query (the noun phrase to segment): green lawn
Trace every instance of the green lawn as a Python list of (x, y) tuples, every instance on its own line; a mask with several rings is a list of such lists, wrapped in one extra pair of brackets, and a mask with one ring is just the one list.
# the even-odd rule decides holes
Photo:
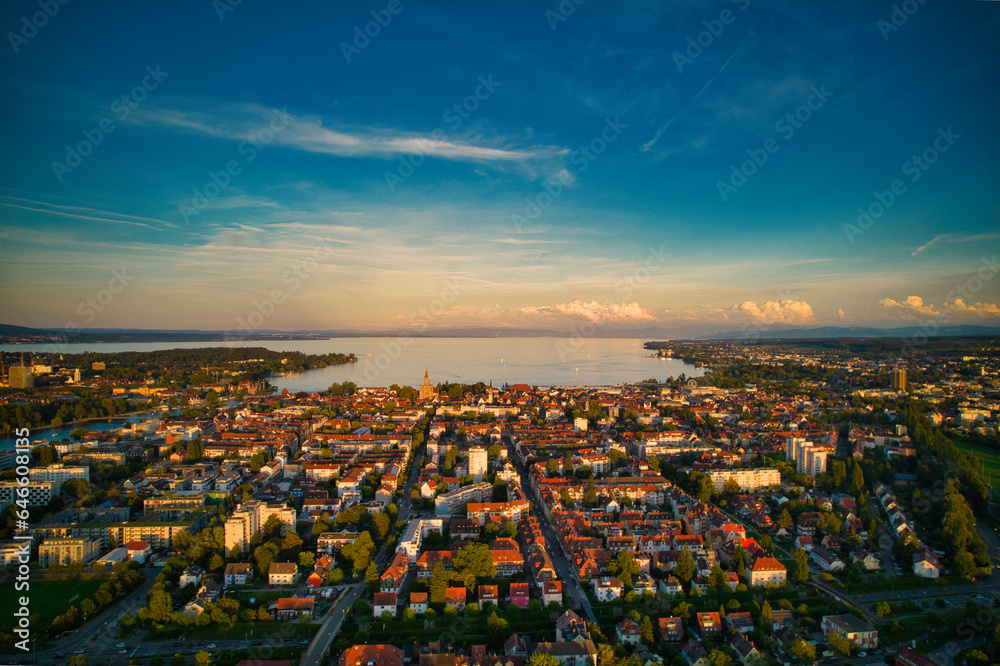
[(982, 461), (984, 469), (984, 481), (990, 478), (995, 481), (1000, 481), (1000, 453), (968, 444), (962, 443), (952, 440), (956, 447), (963, 452), (972, 454)]
[(200, 627), (194, 625), (182, 627), (171, 626), (160, 629), (152, 629), (148, 636), (148, 640), (175, 640), (183, 635), (188, 641), (207, 640), (240, 640), (250, 637), (255, 640), (263, 640), (269, 638), (277, 638), (282, 639), (288, 637), (298, 639), (311, 638), (319, 628), (318, 624), (289, 621), (275, 622), (236, 623), (228, 629), (215, 625)]
[(0, 630), (9, 631), (13, 626), (13, 614), (19, 607), (19, 597), (26, 596), (30, 599), (29, 610), (32, 615), (38, 614), (38, 621), (32, 620), (33, 629), (37, 631), (49, 627), (56, 616), (62, 613), (71, 605), (78, 605), (85, 599), (94, 594), (106, 578), (89, 579), (38, 581), (29, 581), (30, 588), (26, 591), (15, 591), (15, 581), (11, 579), (0, 584)]

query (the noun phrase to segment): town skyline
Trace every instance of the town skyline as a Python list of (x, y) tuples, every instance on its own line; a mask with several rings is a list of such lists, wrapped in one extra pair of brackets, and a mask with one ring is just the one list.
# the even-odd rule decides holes
[(5, 34), (3, 93), (8, 102), (0, 165), (0, 256), (4, 269), (5, 324), (39, 328), (240, 330), (324, 330), (425, 333), (460, 329), (565, 331), (596, 325), (600, 335), (681, 338), (744, 330), (838, 327), (1000, 326), (997, 216), (1000, 136), (992, 113), (999, 103), (996, 3), (789, 7), (743, 0), (702, 5), (633, 3), (619, 12), (596, 3), (513, 4), (458, 12), (444, 3), (278, 8), (223, 1), (158, 13), (126, 5), (98, 10), (63, 4), (39, 26), (37, 3), (14, 2), (0, 10)]

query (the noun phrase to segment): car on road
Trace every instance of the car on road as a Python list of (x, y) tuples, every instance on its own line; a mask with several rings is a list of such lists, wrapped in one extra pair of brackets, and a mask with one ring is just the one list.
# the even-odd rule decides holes
[(860, 657), (865, 657), (867, 656), (867, 652), (866, 651), (862, 651), (858, 653), (859, 658)]
[(57, 653), (55, 656), (55, 658), (60, 659), (65, 658), (65, 654), (63, 653)]
[(180, 647), (184, 644), (180, 642), (175, 642), (171, 644), (171, 647)]
[(86, 650), (86, 648), (85, 647), (81, 647), (74, 650), (74, 654), (83, 654)]
[(125, 642), (121, 642), (116, 645), (117, 648), (123, 648), (127, 647), (127, 644)]
[(206, 646), (209, 649), (214, 649), (216, 648), (216, 644), (212, 643)]
[(119, 654), (128, 654), (128, 652), (129, 652), (127, 648), (124, 648), (119, 651)]

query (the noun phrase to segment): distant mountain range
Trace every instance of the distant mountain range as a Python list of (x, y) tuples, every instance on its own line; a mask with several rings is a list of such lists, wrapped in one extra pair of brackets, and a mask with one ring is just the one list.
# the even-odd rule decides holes
[(926, 329), (919, 326), (910, 326), (885, 329), (866, 327), (828, 327), (806, 328), (763, 329), (756, 335), (748, 335), (746, 331), (725, 331), (709, 335), (701, 336), (697, 339), (718, 339), (733, 340), (756, 339), (810, 339), (833, 338), (869, 338), (873, 337), (906, 338), (916, 336), (930, 335), (930, 337), (996, 335), (1000, 334), (1000, 326), (957, 325), (959, 326), (942, 326), (936, 330)]
[[(535, 337), (559, 338), (574, 335), (574, 330), (562, 331), (548, 329), (471, 327), (430, 330), (415, 332), (404, 330), (365, 331), (345, 330), (306, 330), (292, 331), (262, 330), (250, 335), (235, 331), (144, 329), (115, 328), (107, 329), (80, 329), (72, 332), (56, 329), (42, 329), (0, 324), (0, 343), (72, 342), (77, 343), (120, 342), (203, 342), (233, 340), (302, 340), (353, 337), (396, 337), (404, 334), (413, 337), (453, 337), (476, 338)], [(762, 329), (756, 334), (750, 334), (745, 330), (720, 331), (696, 336), (660, 327), (646, 327), (637, 329), (600, 325), (591, 337), (607, 338), (712, 340), (858, 338), (888, 337), (901, 338), (928, 334), (920, 325), (883, 329), (868, 327), (833, 327)], [(1000, 335), (1000, 326), (961, 325), (941, 327), (933, 336), (959, 336)]]

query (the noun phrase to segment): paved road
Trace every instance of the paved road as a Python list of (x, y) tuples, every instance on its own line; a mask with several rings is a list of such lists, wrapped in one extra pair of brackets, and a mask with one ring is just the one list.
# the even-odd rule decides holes
[[(316, 634), (304, 654), (300, 662), (300, 666), (319, 666), (324, 655), (330, 648), (354, 602), (364, 593), (365, 583), (357, 583), (347, 587), (329, 611)], [(420, 468), (416, 457), (423, 455), (423, 451), (419, 452), (413, 451), (410, 475), (402, 490), (403, 496), (400, 506), (400, 512), (397, 519), (406, 522), (412, 512), (410, 492), (418, 477)], [(388, 546), (384, 543), (374, 559), (380, 571), (386, 559)]]
[[(143, 569), (145, 580), (139, 587), (127, 594), (125, 598), (86, 623), (72, 633), (53, 642), (51, 647), (34, 655), (36, 663), (60, 664), (77, 650), (83, 650), (94, 660), (104, 663), (104, 659), (111, 659), (110, 663), (117, 663), (119, 648), (115, 647), (121, 640), (113, 638), (115, 631), (108, 631), (109, 627), (116, 624), (119, 618), (126, 613), (135, 613), (145, 602), (146, 595), (155, 583), (155, 577), (158, 572), (151, 569)], [(5, 655), (3, 659), (10, 659), (12, 663), (26, 663), (32, 660), (30, 655), (23, 657)], [(128, 654), (120, 656), (123, 664)], [(64, 654), (65, 657), (57, 659), (56, 654)], [(96, 635), (103, 631), (100, 637)]]
[(309, 646), (301, 658), (300, 666), (319, 666), (322, 662), (323, 656), (333, 642), (355, 601), (364, 593), (365, 583), (357, 583), (347, 587), (327, 613), (324, 620)]
[(510, 458), (515, 461), (521, 481), (521, 485), (527, 497), (533, 504), (538, 521), (549, 546), (548, 552), (556, 569), (571, 607), (576, 608), (582, 607), (589, 621), (597, 622), (588, 598), (582, 587), (571, 562), (563, 550), (561, 542), (558, 538), (550, 522), (541, 508), (542, 504), (541, 500), (530, 483), (526, 467), (520, 460), (513, 448), (508, 441), (510, 452)]

